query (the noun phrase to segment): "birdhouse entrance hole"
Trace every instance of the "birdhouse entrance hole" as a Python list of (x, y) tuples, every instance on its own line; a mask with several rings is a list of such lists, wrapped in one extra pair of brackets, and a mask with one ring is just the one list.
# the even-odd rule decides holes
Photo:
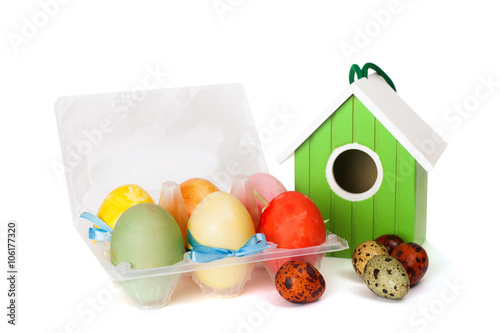
[(377, 171), (375, 163), (369, 155), (357, 149), (350, 149), (352, 150), (347, 150), (341, 153), (333, 163), (333, 171), (334, 177), (339, 186), (345, 190), (352, 193), (362, 193), (367, 191), (374, 185), (377, 175)]
[(341, 146), (333, 151), (327, 163), (326, 172), (326, 176), (331, 189), (341, 197), (351, 201), (357, 201), (367, 199), (377, 192), (381, 184), (383, 173), (382, 167), (379, 156), (369, 148), (365, 146), (354, 143)]

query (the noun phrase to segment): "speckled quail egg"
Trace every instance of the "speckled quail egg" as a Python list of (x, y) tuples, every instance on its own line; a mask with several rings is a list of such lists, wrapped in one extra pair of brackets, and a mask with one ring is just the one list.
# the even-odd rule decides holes
[(298, 260), (294, 260), (285, 263), (279, 268), (275, 277), (275, 285), (278, 292), (281, 296), (289, 302), (303, 304), (315, 301), (322, 296), (325, 291), (325, 280), (319, 271), (312, 265), (306, 262)]
[(421, 280), (427, 271), (429, 264), (429, 258), (424, 248), (417, 244), (413, 242), (408, 242), (398, 246), (392, 251), (391, 256), (397, 259), (402, 263), (406, 270), (408, 274), (410, 281), (411, 286), (415, 285), (415, 284)]
[(410, 281), (407, 273), (403, 265), (396, 259), (389, 255), (377, 255), (370, 259), (364, 268), (364, 276), (365, 282), (369, 289), (379, 296), (392, 299), (400, 299), (408, 293), (410, 286)]
[(358, 245), (355, 249), (353, 253), (352, 260), (352, 264), (357, 274), (361, 277), (363, 277), (363, 273), (366, 263), (372, 258), (376, 255), (385, 254), (390, 255), (387, 249), (384, 245), (379, 242), (375, 241), (365, 241)]
[(399, 236), (392, 234), (385, 234), (375, 239), (375, 241), (379, 242), (385, 246), (390, 254), (391, 254), (392, 250), (399, 245), (404, 243), (403, 238), (402, 240)]

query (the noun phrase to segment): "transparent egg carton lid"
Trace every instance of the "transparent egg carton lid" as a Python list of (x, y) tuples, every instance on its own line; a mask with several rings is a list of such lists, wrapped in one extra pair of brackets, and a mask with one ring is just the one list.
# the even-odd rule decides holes
[(78, 230), (78, 217), (84, 211), (95, 211), (107, 194), (122, 184), (137, 184), (146, 190), (157, 203), (163, 182), (172, 181), (179, 183), (187, 179), (196, 177), (208, 179), (223, 191), (229, 191), (233, 176), (240, 174), (248, 175), (267, 171), (267, 167), (243, 86), (239, 84), (216, 85), (149, 90), (60, 97), (55, 104), (56, 117), (73, 223)]

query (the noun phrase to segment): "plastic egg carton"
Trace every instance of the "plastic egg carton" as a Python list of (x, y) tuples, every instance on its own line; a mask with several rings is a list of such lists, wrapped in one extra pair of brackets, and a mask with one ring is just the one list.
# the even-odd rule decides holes
[[(266, 242), (269, 247), (258, 253), (241, 257), (228, 257), (205, 263), (196, 262), (191, 260), (191, 252), (185, 252), (183, 260), (173, 265), (148, 269), (133, 269), (129, 262), (122, 262), (116, 266), (111, 263), (109, 251), (110, 244), (106, 242), (96, 242), (93, 247), (98, 251), (100, 261), (112, 279), (120, 282), (127, 294), (129, 301), (138, 308), (157, 308), (168, 304), (180, 278), (184, 275), (189, 275), (200, 288), (202, 293), (212, 298), (225, 298), (237, 296), (243, 289), (247, 281), (251, 278), (252, 272), (256, 264), (262, 262), (273, 281), (277, 270), (284, 262), (291, 260), (302, 260), (308, 262), (318, 268), (326, 252), (343, 250), (348, 248), (347, 242), (333, 234), (328, 234), (324, 243), (320, 245), (311, 247), (294, 249), (285, 249), (276, 247), (272, 242)], [(231, 193), (244, 204), (249, 211), (256, 209), (256, 203), (251, 184), (250, 179), (242, 175), (234, 177)], [(174, 182), (169, 181), (163, 184), (159, 202), (161, 206), (168, 210), (174, 208), (178, 210), (185, 209), (179, 186)], [(92, 228), (92, 223), (82, 217), (80, 223)]]
[[(268, 248), (261, 252), (243, 257), (230, 257), (206, 263), (191, 262), (189, 251), (185, 254), (183, 260), (175, 265), (148, 269), (132, 269), (129, 263), (110, 264), (109, 243), (95, 242), (88, 238), (88, 230), (92, 223), (79, 217), (82, 212), (94, 213), (109, 192), (120, 185), (132, 183), (142, 186), (161, 206), (170, 211), (176, 207), (175, 200), (179, 200), (178, 183), (193, 177), (205, 178), (222, 190), (234, 194), (245, 206), (256, 224), (258, 220), (258, 214), (249, 179), (243, 176), (268, 171), (242, 84), (222, 85), (165, 89), (63, 97), (59, 98), (55, 106), (65, 174), (67, 184), (73, 224), (84, 241), (112, 279), (121, 282), (131, 303), (140, 308), (155, 308), (167, 305), (182, 275), (190, 275), (204, 294), (217, 298), (233, 297), (239, 294), (249, 279), (256, 264), (262, 262), (273, 278), (279, 263), (284, 260), (303, 259), (318, 267), (325, 253), (348, 248), (347, 243), (334, 235), (328, 235), (324, 243), (314, 247), (295, 249)], [(226, 285), (219, 285), (221, 275), (227, 277)]]

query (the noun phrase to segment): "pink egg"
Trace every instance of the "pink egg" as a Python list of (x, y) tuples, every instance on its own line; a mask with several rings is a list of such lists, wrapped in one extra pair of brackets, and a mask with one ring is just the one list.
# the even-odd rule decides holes
[[(275, 197), (280, 194), (287, 191), (285, 187), (278, 179), (271, 175), (266, 173), (257, 173), (250, 177), (253, 189), (255, 191), (266, 201), (269, 202)], [(260, 215), (265, 207), (265, 204), (260, 200), (256, 197), (257, 205), (258, 209)]]

